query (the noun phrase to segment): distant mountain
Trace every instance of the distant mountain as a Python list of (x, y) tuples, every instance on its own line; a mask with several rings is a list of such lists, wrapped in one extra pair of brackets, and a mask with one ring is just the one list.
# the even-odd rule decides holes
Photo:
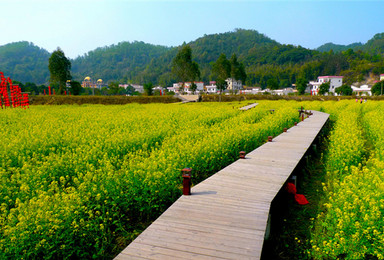
[(363, 46), (362, 50), (363, 50), (366, 52), (373, 54), (384, 54), (384, 33), (378, 33)]
[(375, 35), (374, 36), (374, 37), (364, 44), (360, 43), (354, 43), (347, 45), (340, 45), (332, 43), (327, 43), (322, 45), (315, 50), (322, 52), (327, 52), (331, 50), (335, 52), (339, 52), (344, 51), (351, 49), (355, 51), (361, 50), (371, 54), (376, 54), (383, 55), (384, 53), (384, 33), (379, 33)]
[[(192, 49), (193, 58), (199, 65), (201, 73), (201, 80), (207, 82), (214, 79), (211, 74), (213, 64), (222, 52), (229, 59), (234, 53), (244, 65), (248, 76), (246, 84), (268, 87), (269, 82), (277, 82), (280, 87), (288, 87), (300, 77), (310, 80), (316, 79), (320, 75), (344, 75), (346, 83), (359, 81), (370, 73), (377, 75), (384, 72), (384, 33), (377, 34), (365, 44), (357, 43), (346, 45), (339, 45), (331, 43), (324, 44), (316, 50), (307, 49), (300, 46), (281, 44), (254, 30), (237, 29), (230, 32), (206, 35), (188, 43)], [(168, 86), (179, 80), (171, 74), (171, 63), (181, 46), (175, 47), (170, 47), (155, 45), (137, 41), (133, 42), (122, 42), (114, 45), (98, 48), (71, 61), (72, 65), (71, 71), (74, 80), (81, 81), (88, 75), (94, 80), (101, 78), (105, 82), (116, 80), (123, 83), (137, 83), (141, 84), (151, 82), (156, 85)], [(49, 81), (48, 61), (50, 53), (28, 42), (20, 42), (0, 46), (0, 70), (13, 79), (23, 82), (31, 81), (38, 84), (45, 83)], [(333, 52), (329, 52), (332, 48)]]
[(1, 46), (0, 47), (0, 71), (3, 71), (5, 75), (11, 77), (11, 79), (16, 80), (23, 82), (33, 82), (38, 84), (42, 84), (48, 81), (49, 75), (48, 66), (48, 62), (50, 55), (50, 53), (44, 49), (38, 47), (31, 43), (24, 41), (21, 42), (11, 43)]
[(364, 45), (361, 43), (354, 43), (347, 45), (343, 45), (335, 44), (330, 42), (322, 45), (315, 50), (322, 52), (327, 52), (331, 50), (335, 51), (333, 52), (338, 52), (345, 51), (349, 49), (355, 50), (360, 49)]

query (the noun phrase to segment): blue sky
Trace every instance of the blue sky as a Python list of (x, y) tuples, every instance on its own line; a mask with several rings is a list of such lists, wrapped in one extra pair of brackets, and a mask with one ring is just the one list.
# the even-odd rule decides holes
[(384, 32), (384, 1), (329, 1), (309, 0), (293, 1), (287, 0), (251, 1), (215, 0), (211, 1), (193, 0), (175, 0), (171, 1), (155, 0), (11, 0), (0, 0), (0, 45), (23, 40), (28, 41), (51, 52), (60, 46), (68, 57), (74, 58), (98, 47), (108, 46), (123, 41), (143, 41), (147, 43), (169, 46), (175, 46), (192, 41), (207, 34), (221, 33), (232, 31), (236, 28), (253, 29), (283, 44), (300, 45), (307, 48), (315, 48), (325, 43), (349, 44), (355, 42), (365, 43), (377, 33)]

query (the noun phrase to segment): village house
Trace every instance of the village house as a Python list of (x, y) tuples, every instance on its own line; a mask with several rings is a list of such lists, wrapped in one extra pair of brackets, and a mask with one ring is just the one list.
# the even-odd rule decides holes
[(310, 81), (306, 90), (306, 92), (311, 94), (312, 95), (318, 95), (319, 89), (321, 84), (329, 82), (330, 84), (329, 92), (334, 93), (336, 88), (342, 86), (343, 76), (319, 76), (317, 80), (318, 81)]
[(216, 81), (211, 81), (208, 83), (210, 84), (205, 86), (205, 90), (207, 94), (214, 94), (218, 92), (217, 85), (216, 86)]
[(293, 88), (286, 88), (282, 89), (272, 90), (272, 94), (278, 95), (280, 96), (284, 95), (288, 95), (289, 93), (293, 93), (293, 91), (294, 93)]
[(367, 85), (363, 85), (359, 87), (353, 86), (351, 86), (353, 93), (360, 96), (372, 96), (371, 87), (370, 87)]
[[(195, 94), (196, 93), (200, 93), (198, 92), (204, 91), (204, 83), (202, 82), (193, 82), (196, 86)], [(184, 86), (184, 91), (188, 94), (194, 94), (193, 91), (191, 91), (192, 82), (186, 82)]]
[(261, 87), (244, 87), (241, 91), (240, 89), (240, 94), (259, 94), (261, 91)]
[(242, 90), (242, 84), (241, 80), (236, 80), (233, 78), (230, 78), (226, 79), (226, 81), (228, 86), (227, 87), (228, 90), (233, 91)]

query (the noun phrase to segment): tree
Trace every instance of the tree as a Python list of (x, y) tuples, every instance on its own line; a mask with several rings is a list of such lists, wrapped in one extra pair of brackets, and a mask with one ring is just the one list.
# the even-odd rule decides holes
[(50, 80), (51, 84), (55, 84), (55, 83), (59, 85), (59, 94), (63, 94), (66, 88), (66, 84), (67, 80), (71, 80), (71, 75), (70, 73), (71, 65), (70, 61), (66, 58), (64, 52), (58, 47), (52, 54), (49, 59), (49, 63), (48, 66), (50, 73)]
[(185, 82), (190, 81), (192, 82), (200, 77), (200, 72), (198, 64), (194, 61), (192, 59), (192, 50), (190, 46), (184, 43), (182, 47), (179, 51), (176, 56), (172, 61), (172, 74), (177, 78), (183, 83), (183, 88)]
[(221, 53), (221, 54), (217, 60), (213, 65), (212, 72), (213, 75), (216, 80), (216, 85), (218, 89), (221, 93), (223, 91), (227, 88), (227, 84), (226, 79), (230, 78), (231, 70), (231, 65), (229, 61), (227, 59), (225, 54)]
[(382, 81), (380, 81), (376, 83), (372, 86), (371, 91), (372, 95), (382, 95), (384, 92), (384, 80)]
[(153, 85), (150, 81), (150, 83), (144, 84), (144, 91), (147, 96), (151, 96), (153, 93)]
[(126, 94), (130, 95), (134, 95), (135, 91), (135, 90), (130, 84), (126, 89)]
[(192, 81), (190, 88), (190, 92), (191, 90), (194, 94), (197, 88), (197, 85), (193, 82)]
[(38, 88), (36, 84), (35, 83), (27, 82), (26, 83), (24, 88), (26, 89), (23, 91), (27, 92), (30, 92), (32, 94), (36, 94), (36, 96), (39, 92), (38, 93)]
[(272, 90), (275, 90), (279, 88), (279, 85), (276, 79), (277, 78), (270, 78), (272, 79), (268, 79), (267, 82), (267, 87)]
[(77, 81), (71, 81), (70, 83), (71, 89), (70, 89), (72, 94), (75, 95), (80, 95), (81, 92), (83, 88), (82, 88), (81, 84)]
[(296, 83), (296, 87), (299, 95), (303, 95), (304, 94), (307, 87), (307, 81), (303, 78), (302, 77), (298, 79)]
[(120, 82), (114, 81), (113, 81), (108, 84), (109, 92), (112, 95), (118, 95), (120, 90), (119, 83)]
[(244, 66), (243, 64), (238, 62), (236, 54), (233, 54), (230, 59), (231, 71), (230, 76), (236, 80), (241, 80), (243, 84), (244, 83), (245, 83), (247, 77)]
[(326, 83), (322, 83), (319, 88), (319, 92), (317, 92), (321, 95), (323, 95), (329, 92), (330, 84), (330, 82), (324, 82)]
[(343, 85), (339, 87), (338, 86), (335, 90), (335, 94), (336, 93), (340, 95), (348, 96), (352, 95), (353, 91), (351, 87), (347, 85)]

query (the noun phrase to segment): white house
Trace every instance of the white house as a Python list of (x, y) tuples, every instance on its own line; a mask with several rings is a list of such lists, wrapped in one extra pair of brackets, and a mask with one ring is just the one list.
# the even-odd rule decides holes
[(119, 87), (121, 87), (125, 89), (127, 89), (127, 87), (132, 86), (135, 90), (136, 91), (140, 93), (144, 93), (144, 89), (143, 85), (133, 84), (119, 84)]
[(367, 96), (372, 96), (371, 87), (370, 87), (367, 85), (363, 85), (359, 87), (353, 86), (351, 86), (353, 92), (357, 95), (364, 96), (369, 95)]
[(177, 83), (175, 83), (174, 82), (173, 87), (168, 87), (167, 89), (170, 91), (172, 91), (178, 94), (178, 93), (182, 92), (183, 83), (181, 82)]
[(165, 88), (164, 88), (160, 86), (157, 86), (153, 88), (153, 92), (154, 91), (158, 90), (160, 94), (161, 95), (165, 95)]
[(144, 89), (143, 85), (133, 84), (130, 85), (136, 90), (134, 91), (136, 91), (140, 93), (144, 93)]
[(240, 89), (240, 94), (260, 94), (261, 92), (261, 88), (259, 87), (245, 87), (245, 89), (241, 90)]
[(334, 93), (336, 88), (342, 86), (343, 76), (319, 76), (317, 80), (318, 81), (310, 81), (308, 85), (310, 86), (306, 89), (306, 92), (311, 94), (312, 95), (317, 95), (319, 91), (319, 88), (321, 84), (329, 82), (330, 84), (329, 92)]
[[(193, 94), (190, 88), (192, 84), (192, 82), (185, 82), (184, 87), (183, 89), (183, 83), (181, 82), (178, 83), (174, 83), (173, 86), (174, 87), (167, 87), (168, 91), (172, 91), (178, 94), (185, 92), (185, 93), (189, 94)], [(193, 82), (197, 87), (195, 92), (205, 91), (204, 90), (204, 83), (202, 82)]]
[[(196, 90), (195, 92), (205, 91), (204, 90), (204, 83), (202, 82), (193, 82), (196, 86)], [(192, 85), (192, 82), (186, 82), (185, 84), (184, 91), (188, 94), (194, 94), (190, 89)]]
[(293, 88), (286, 88), (282, 89), (272, 90), (272, 94), (278, 95), (280, 96), (284, 95), (288, 95), (289, 93), (293, 93)]
[(242, 88), (242, 84), (241, 80), (236, 80), (233, 78), (228, 78), (227, 80), (226, 78), (227, 85), (228, 83), (227, 89), (230, 90), (236, 91), (237, 90), (241, 90)]
[(207, 84), (205, 87), (206, 92), (209, 94), (213, 94), (218, 92), (217, 85), (216, 86), (216, 81), (210, 81), (208, 86)]

